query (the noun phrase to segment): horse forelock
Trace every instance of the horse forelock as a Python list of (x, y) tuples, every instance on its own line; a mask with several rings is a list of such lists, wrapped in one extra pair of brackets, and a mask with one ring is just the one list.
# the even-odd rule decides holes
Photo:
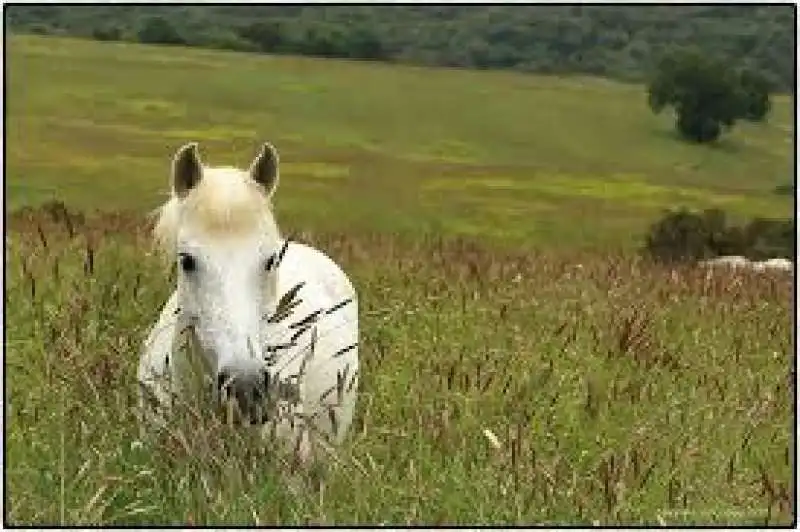
[(272, 235), (276, 240), (280, 238), (272, 210), (271, 202), (257, 183), (249, 178), (248, 174), (239, 169), (222, 167), (224, 168), (204, 168), (203, 177), (195, 188), (182, 198), (173, 195), (156, 213), (157, 219), (154, 230), (154, 240), (161, 253), (174, 254), (179, 229), (187, 224), (210, 241), (222, 241), (257, 233), (267, 236)]

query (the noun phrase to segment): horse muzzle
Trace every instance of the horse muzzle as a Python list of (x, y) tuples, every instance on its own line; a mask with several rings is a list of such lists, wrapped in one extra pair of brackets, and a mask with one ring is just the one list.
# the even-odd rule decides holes
[(299, 390), (296, 384), (281, 382), (266, 370), (262, 370), (256, 373), (235, 372), (223, 370), (217, 375), (217, 388), (220, 408), (226, 421), (233, 424), (259, 425), (284, 416), (288, 413), (286, 408), (298, 404), (300, 400)]

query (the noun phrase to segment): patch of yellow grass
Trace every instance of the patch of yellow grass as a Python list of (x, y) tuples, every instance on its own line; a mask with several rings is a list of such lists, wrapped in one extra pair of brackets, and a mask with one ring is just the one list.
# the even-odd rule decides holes
[(350, 176), (350, 167), (343, 165), (338, 165), (327, 163), (297, 163), (287, 162), (282, 165), (282, 173), (285, 175), (300, 175), (326, 179), (333, 178), (345, 178)]
[(526, 178), (496, 177), (442, 178), (432, 179), (422, 184), (424, 191), (517, 191), (532, 195), (542, 193), (552, 196), (570, 198), (585, 198), (609, 201), (618, 201), (656, 207), (677, 202), (686, 202), (699, 205), (708, 204), (745, 205), (754, 199), (742, 195), (721, 193), (700, 188), (683, 188), (663, 186), (643, 181), (641, 177), (631, 174), (618, 174), (600, 177), (580, 177), (571, 175), (537, 174)]

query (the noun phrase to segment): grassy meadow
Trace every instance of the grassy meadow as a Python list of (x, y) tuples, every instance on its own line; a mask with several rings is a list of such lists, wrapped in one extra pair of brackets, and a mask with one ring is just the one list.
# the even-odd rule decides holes
[[(791, 200), (772, 193), (792, 175), (792, 104), (779, 96), (769, 124), (740, 124), (716, 147), (696, 147), (677, 141), (668, 116), (651, 116), (641, 87), (593, 79), (462, 71), (16, 36), (7, 41), (6, 195), (7, 199), (5, 353), (5, 523), (90, 525), (473, 524), (789, 524), (795, 522), (793, 279), (783, 274), (709, 273), (693, 267), (669, 269), (642, 261), (633, 253), (647, 224), (665, 208), (717, 206), (740, 216), (790, 216)], [(129, 445), (138, 434), (133, 411), (138, 348), (173, 285), (149, 250), (146, 213), (165, 198), (169, 159), (179, 144), (196, 139), (209, 163), (246, 165), (266, 138), (282, 152), (282, 181), (275, 201), (283, 230), (324, 250), (343, 265), (359, 290), (361, 310), (361, 389), (354, 428), (318, 478), (293, 495), (279, 477), (285, 466), (273, 450), (191, 408), (176, 420), (169, 437), (140, 448)], [(68, 205), (68, 213), (36, 205), (55, 199)]]
[(169, 158), (182, 143), (197, 139), (211, 163), (246, 165), (263, 139), (271, 139), (282, 153), (283, 177), (277, 209), (283, 218), (301, 225), (351, 232), (362, 229), (417, 235), (421, 232), (459, 234), (512, 242), (601, 249), (637, 246), (648, 224), (666, 208), (718, 206), (738, 216), (792, 216), (792, 200), (773, 194), (774, 187), (789, 182), (793, 173), (791, 101), (777, 96), (772, 120), (762, 125), (741, 124), (715, 148), (693, 146), (677, 141), (669, 114), (652, 116), (642, 87), (579, 77), (562, 79), (509, 73), (403, 67), (393, 65), (242, 54), (37, 37), (11, 37), (8, 44), (7, 156), (6, 171), (9, 208), (57, 198), (77, 207), (144, 211), (164, 198)]

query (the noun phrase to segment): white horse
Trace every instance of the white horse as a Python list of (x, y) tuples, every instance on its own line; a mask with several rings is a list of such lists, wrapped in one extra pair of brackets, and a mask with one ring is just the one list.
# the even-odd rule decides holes
[[(247, 171), (226, 167), (209, 167), (201, 164), (196, 143), (189, 143), (177, 151), (172, 164), (171, 198), (160, 208), (154, 234), (159, 250), (178, 265), (177, 286), (144, 344), (139, 365), (141, 419), (145, 433), (149, 422), (165, 425), (173, 396), (186, 395), (189, 369), (199, 365), (218, 405), (235, 405), (236, 419), (245, 424), (272, 428), (281, 437), (299, 446), (302, 459), (310, 456), (309, 430), (326, 435), (334, 444), (342, 441), (352, 421), (358, 384), (358, 326), (357, 293), (347, 276), (328, 256), (313, 248), (281, 238), (270, 204), (279, 179), (278, 154), (273, 145), (266, 143)], [(174, 347), (183, 330), (190, 336), (192, 349), (183, 354)], [(267, 406), (271, 400), (284, 407), (283, 415)]]

